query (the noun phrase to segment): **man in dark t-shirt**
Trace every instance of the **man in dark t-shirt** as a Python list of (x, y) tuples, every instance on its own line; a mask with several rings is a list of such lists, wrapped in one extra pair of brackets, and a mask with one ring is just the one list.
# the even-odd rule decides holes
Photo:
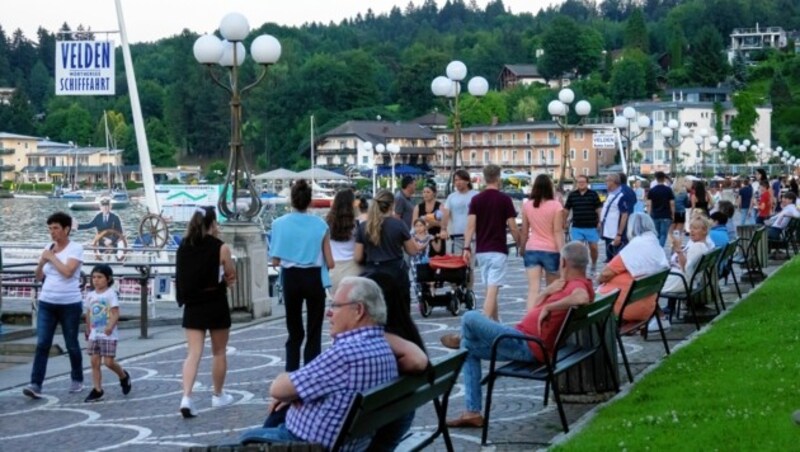
[(577, 179), (577, 190), (572, 191), (567, 198), (563, 211), (564, 219), (564, 229), (566, 230), (567, 219), (571, 210), (572, 215), (572, 223), (569, 229), (571, 240), (585, 242), (589, 247), (592, 264), (590, 274), (594, 276), (598, 254), (599, 232), (598, 234), (599, 219), (602, 203), (597, 192), (588, 188), (589, 184), (588, 176), (580, 175)]
[(675, 206), (675, 197), (671, 188), (666, 185), (666, 174), (661, 171), (655, 172), (656, 185), (649, 190), (647, 197), (647, 201), (648, 211), (655, 224), (660, 244), (664, 248), (669, 231), (674, 218)]
[(490, 164), (485, 167), (483, 171), (486, 184), (485, 190), (474, 197), (470, 203), (466, 229), (464, 239), (464, 256), (467, 260), (471, 251), (471, 242), (474, 237), (476, 244), (476, 257), (486, 289), (486, 295), (483, 311), (486, 316), (494, 320), (498, 320), (497, 298), (500, 286), (504, 284), (508, 254), (506, 228), (508, 228), (518, 248), (519, 244), (519, 236), (516, 224), (516, 212), (511, 198), (499, 190), (500, 176), (500, 166)]
[(746, 178), (743, 180), (742, 185), (738, 192), (740, 215), (740, 225), (751, 224), (755, 223), (748, 221), (752, 211), (751, 207), (753, 195), (753, 188)]

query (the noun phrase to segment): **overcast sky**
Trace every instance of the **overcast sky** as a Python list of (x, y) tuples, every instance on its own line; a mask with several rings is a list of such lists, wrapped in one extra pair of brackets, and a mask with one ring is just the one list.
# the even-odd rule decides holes
[[(245, 15), (253, 26), (258, 26), (265, 22), (273, 22), (283, 25), (295, 26), (314, 21), (325, 23), (332, 21), (337, 23), (346, 17), (354, 17), (359, 11), (363, 15), (369, 7), (377, 14), (388, 13), (395, 4), (404, 10), (409, 0), (291, 0), (287, 1), (271, 0), (121, 0), (130, 42), (152, 41), (180, 33), (185, 28), (200, 33), (208, 33), (217, 29), (221, 18), (228, 12), (239, 12)], [(93, 31), (117, 30), (115, 0), (3, 0), (0, 17), (0, 23), (8, 37), (19, 27), (29, 39), (35, 40), (37, 27), (42, 26), (53, 33), (66, 21), (73, 30), (80, 24), (91, 27)], [(562, 2), (558, 0), (504, 0), (504, 5), (514, 13), (527, 12), (537, 13), (540, 8)], [(482, 9), (489, 0), (477, 0)], [(420, 6), (424, 0), (412, 0), (415, 5)], [(436, 0), (441, 8), (446, 0)]]

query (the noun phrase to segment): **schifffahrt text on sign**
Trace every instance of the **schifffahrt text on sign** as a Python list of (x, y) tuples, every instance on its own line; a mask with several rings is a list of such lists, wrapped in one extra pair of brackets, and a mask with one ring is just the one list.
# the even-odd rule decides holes
[(115, 95), (114, 45), (112, 41), (56, 41), (55, 79), (55, 95)]

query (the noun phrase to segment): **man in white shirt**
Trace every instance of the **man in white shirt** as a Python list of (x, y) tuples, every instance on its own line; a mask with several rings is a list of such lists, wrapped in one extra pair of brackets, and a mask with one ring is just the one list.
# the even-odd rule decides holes
[(800, 218), (800, 213), (795, 204), (797, 199), (795, 194), (791, 192), (786, 192), (781, 197), (781, 211), (766, 221), (769, 226), (767, 231), (769, 240), (781, 240), (781, 235), (788, 225), (792, 217), (793, 218)]
[(600, 219), (598, 226), (600, 233), (606, 244), (606, 262), (610, 262), (625, 243), (624, 237), (629, 211), (622, 187), (620, 178), (618, 174), (611, 174), (606, 177), (608, 193), (607, 197), (602, 209)]
[(445, 201), (442, 222), (441, 238), (446, 239), (450, 238), (453, 242), (453, 249), (452, 254), (459, 255), (463, 253), (464, 233), (466, 230), (469, 207), (472, 198), (479, 193), (472, 189), (471, 179), (469, 174), (466, 170), (460, 169), (455, 172), (453, 183), (456, 190), (449, 195)]

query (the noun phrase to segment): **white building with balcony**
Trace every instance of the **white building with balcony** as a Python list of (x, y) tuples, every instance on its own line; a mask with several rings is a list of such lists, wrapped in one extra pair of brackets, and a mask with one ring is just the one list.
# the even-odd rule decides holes
[[(703, 155), (692, 137), (704, 129), (714, 136), (717, 120), (714, 108), (715, 102), (688, 100), (669, 100), (667, 101), (647, 101), (630, 103), (617, 107), (618, 112), (630, 105), (640, 114), (648, 116), (651, 120), (651, 126), (633, 142), (632, 147), (641, 154), (642, 158), (639, 163), (641, 174), (650, 174), (656, 171), (670, 172), (671, 165), (669, 148), (665, 143), (661, 131), (671, 119), (677, 120), (680, 126), (686, 126), (692, 134), (682, 142), (678, 149), (679, 166), (685, 171), (696, 172), (703, 162), (710, 167), (714, 162), (723, 163), (721, 157), (706, 139), (702, 148), (707, 152)], [(769, 104), (756, 107), (758, 117), (752, 133), (754, 139), (766, 149), (771, 149), (771, 120), (772, 108)], [(730, 100), (720, 102), (722, 109), (722, 134), (730, 134), (731, 122), (738, 113)], [(632, 136), (638, 134), (637, 126), (633, 124)], [(718, 89), (712, 89), (715, 93)]]
[(729, 63), (732, 63), (737, 54), (741, 55), (746, 61), (750, 60), (753, 53), (769, 49), (784, 49), (788, 44), (788, 36), (786, 31), (781, 27), (761, 27), (757, 23), (755, 28), (734, 28), (730, 35), (731, 43), (728, 55)]

